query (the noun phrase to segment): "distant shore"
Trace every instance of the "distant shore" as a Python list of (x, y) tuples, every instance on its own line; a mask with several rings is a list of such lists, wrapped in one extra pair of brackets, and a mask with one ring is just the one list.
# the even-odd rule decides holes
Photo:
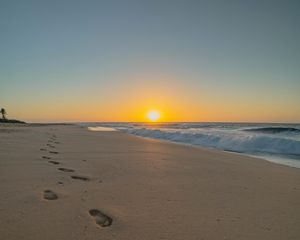
[(9, 240), (16, 239), (52, 239), (120, 239), (137, 240), (170, 239), (174, 240), (211, 239), (261, 239), (265, 240), (300, 239), (300, 169), (292, 168), (263, 161), (259, 159), (221, 151), (193, 147), (133, 136), (118, 132), (100, 131), (94, 132), (82, 127), (70, 124), (30, 124), (14, 126), (0, 124), (0, 225), (0, 238)]
[(25, 124), (25, 122), (23, 121), (12, 119), (0, 119), (0, 124), (15, 123)]
[(46, 126), (44, 127), (51, 126), (62, 126), (75, 125), (75, 123), (29, 123), (17, 120), (11, 120), (7, 121), (0, 121), (0, 127), (11, 127), (16, 126), (14, 127), (23, 126), (29, 127)]

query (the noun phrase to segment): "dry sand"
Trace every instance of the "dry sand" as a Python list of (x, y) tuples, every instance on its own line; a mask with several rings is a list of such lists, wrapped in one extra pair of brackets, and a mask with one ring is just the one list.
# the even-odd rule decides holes
[(300, 169), (273, 164), (262, 160), (224, 152), (185, 146), (131, 136), (118, 132), (93, 132), (77, 126), (44, 126), (0, 127), (0, 240), (18, 239), (59, 240), (87, 239), (154, 240), (158, 239), (183, 240), (209, 239), (221, 240), (228, 239), (300, 240)]

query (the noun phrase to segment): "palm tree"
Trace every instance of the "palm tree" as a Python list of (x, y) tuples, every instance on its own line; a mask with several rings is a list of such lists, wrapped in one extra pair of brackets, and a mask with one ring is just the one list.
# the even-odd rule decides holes
[(2, 115), (3, 120), (6, 120), (6, 116), (5, 115), (7, 114), (5, 109), (3, 108), (1, 108), (1, 111), (0, 111)]

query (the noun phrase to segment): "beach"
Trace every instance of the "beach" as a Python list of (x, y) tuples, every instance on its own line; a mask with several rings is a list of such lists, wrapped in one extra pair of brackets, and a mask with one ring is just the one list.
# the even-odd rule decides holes
[(285, 166), (238, 154), (204, 148), (183, 145), (129, 135), (118, 131), (90, 131), (86, 128), (75, 125), (42, 125), (22, 125), (0, 126), (0, 239), (22, 239), (26, 240), (37, 239), (49, 240), (78, 239), (105, 239), (146, 240), (150, 239), (191, 240), (206, 239), (211, 240), (229, 239), (300, 240), (300, 169)]

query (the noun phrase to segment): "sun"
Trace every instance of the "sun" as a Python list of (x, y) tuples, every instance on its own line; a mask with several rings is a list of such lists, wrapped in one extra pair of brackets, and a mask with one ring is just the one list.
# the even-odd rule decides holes
[(160, 118), (160, 114), (159, 112), (155, 110), (152, 110), (148, 112), (147, 116), (150, 121), (155, 122), (159, 120)]

